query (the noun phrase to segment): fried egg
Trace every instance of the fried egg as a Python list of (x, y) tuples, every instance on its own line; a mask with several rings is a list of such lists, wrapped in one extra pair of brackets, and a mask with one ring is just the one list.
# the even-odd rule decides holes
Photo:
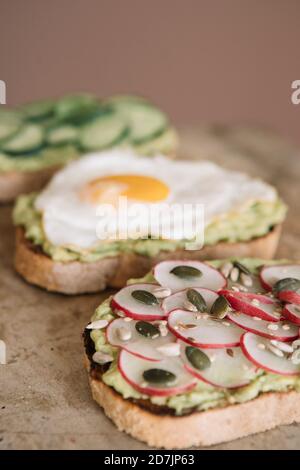
[[(129, 228), (119, 206), (120, 198), (125, 198), (129, 206), (138, 203), (147, 208), (165, 204), (203, 204), (205, 226), (217, 217), (221, 217), (233, 211), (241, 211), (248, 205), (256, 201), (275, 201), (277, 197), (276, 189), (259, 180), (251, 178), (244, 174), (225, 170), (211, 162), (175, 161), (160, 155), (152, 157), (142, 157), (129, 150), (115, 149), (88, 155), (71, 163), (55, 175), (45, 189), (40, 193), (35, 202), (36, 209), (42, 213), (43, 230), (48, 241), (57, 246), (73, 246), (83, 249), (88, 249), (99, 243), (99, 215), (104, 208), (111, 207), (117, 209), (110, 213), (109, 219), (112, 227), (117, 227), (121, 231)], [(150, 228), (145, 210), (145, 220), (141, 220), (141, 230), (145, 232), (145, 236), (157, 235), (158, 226), (154, 223)], [(175, 224), (182, 224), (180, 217), (175, 219)]]

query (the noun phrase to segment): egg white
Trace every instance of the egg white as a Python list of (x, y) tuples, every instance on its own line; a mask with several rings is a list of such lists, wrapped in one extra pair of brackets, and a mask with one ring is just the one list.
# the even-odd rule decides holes
[(36, 209), (42, 213), (43, 227), (46, 238), (55, 246), (75, 246), (86, 250), (100, 242), (95, 230), (100, 219), (97, 213), (97, 206), (82, 198), (82, 189), (91, 181), (105, 176), (125, 174), (150, 176), (160, 180), (168, 187), (169, 191), (168, 197), (162, 202), (171, 203), (191, 203), (204, 205), (205, 226), (217, 217), (221, 217), (233, 211), (241, 211), (248, 205), (256, 201), (276, 201), (277, 194), (274, 188), (258, 179), (254, 179), (242, 173), (225, 170), (211, 162), (179, 161), (173, 161), (161, 155), (153, 157), (144, 157), (134, 154), (131, 150), (115, 149), (99, 153), (91, 154), (71, 163), (55, 175), (45, 189), (40, 193), (35, 202)]

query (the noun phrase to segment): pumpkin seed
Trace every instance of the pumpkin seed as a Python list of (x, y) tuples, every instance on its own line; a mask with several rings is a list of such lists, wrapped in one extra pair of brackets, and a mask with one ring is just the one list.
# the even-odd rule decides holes
[(154, 369), (149, 369), (145, 371), (144, 370), (143, 376), (144, 380), (148, 382), (153, 384), (168, 385), (172, 383), (176, 380), (176, 375), (173, 373), (169, 371), (162, 369), (156, 368), (152, 368)]
[(145, 321), (138, 321), (135, 326), (137, 332), (143, 336), (148, 338), (152, 338), (152, 339), (158, 336), (160, 336), (160, 331), (158, 327), (153, 324), (150, 323)]
[(213, 316), (219, 319), (221, 319), (225, 318), (225, 317), (228, 312), (230, 308), (230, 305), (227, 300), (224, 296), (220, 295), (215, 301), (212, 306), (210, 312)]
[(179, 278), (188, 279), (196, 277), (200, 277), (202, 276), (202, 272), (198, 269), (192, 266), (182, 265), (181, 266), (177, 266), (173, 268), (170, 272), (171, 273), (179, 277)]
[(136, 300), (147, 305), (158, 305), (159, 303), (158, 299), (154, 296), (151, 292), (143, 290), (136, 290), (132, 292), (131, 291), (131, 296)]
[(198, 369), (199, 370), (204, 370), (211, 366), (211, 362), (209, 358), (204, 352), (197, 348), (192, 346), (187, 346), (185, 350), (185, 353), (187, 358), (194, 368)]
[(237, 261), (234, 261), (233, 264), (240, 272), (245, 274), (247, 275), (251, 275), (251, 271), (245, 266), (241, 263)]
[(275, 283), (273, 287), (273, 291), (277, 293), (283, 291), (298, 291), (296, 290), (300, 289), (300, 280), (295, 278), (283, 278)]
[(203, 297), (197, 290), (193, 289), (188, 289), (186, 295), (189, 302), (195, 306), (199, 312), (204, 313), (206, 310), (207, 312), (207, 305), (205, 300)]

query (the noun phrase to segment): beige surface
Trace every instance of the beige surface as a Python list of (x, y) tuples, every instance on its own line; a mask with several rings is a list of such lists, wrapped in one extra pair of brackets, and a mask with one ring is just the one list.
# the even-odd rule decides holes
[[(6, 340), (8, 364), (0, 367), (0, 449), (16, 448), (37, 449), (55, 448), (72, 449), (78, 448), (85, 449), (97, 448), (104, 449), (144, 449), (144, 445), (117, 431), (92, 400), (83, 364), (81, 332), (95, 307), (105, 296), (101, 295), (89, 295), (70, 298), (59, 294), (50, 294), (26, 284), (14, 273), (12, 265), (13, 245), (13, 230), (10, 220), (11, 208), (2, 206), (0, 213), (0, 338)], [(245, 169), (253, 175), (260, 175), (271, 182), (276, 183), (285, 199), (291, 206), (278, 256), (300, 259), (299, 185), (300, 169), (300, 159), (298, 151), (272, 134), (255, 130), (237, 129), (230, 131), (219, 127), (213, 129), (213, 133), (208, 129), (200, 131), (187, 130), (182, 132), (183, 140), (182, 153), (191, 158), (211, 158), (230, 168)], [(300, 426), (292, 425), (215, 447), (219, 449), (295, 449), (300, 447)]]

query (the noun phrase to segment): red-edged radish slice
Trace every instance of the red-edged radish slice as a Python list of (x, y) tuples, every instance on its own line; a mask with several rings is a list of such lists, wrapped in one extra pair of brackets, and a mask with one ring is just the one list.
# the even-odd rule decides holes
[[(173, 310), (178, 309), (184, 309), (187, 301), (187, 293), (188, 289), (185, 289), (176, 293), (175, 293), (170, 296), (165, 298), (162, 303), (162, 308), (166, 314), (167, 314)], [(209, 312), (212, 305), (217, 298), (218, 294), (210, 289), (202, 288), (193, 288), (202, 295), (207, 305)]]
[(240, 337), (244, 331), (232, 323), (225, 320), (215, 320), (207, 314), (203, 316), (203, 315), (179, 309), (171, 312), (168, 318), (168, 327), (173, 334), (188, 344), (203, 348), (226, 348), (238, 346), (240, 342)]
[[(241, 313), (234, 313), (232, 312), (227, 314), (227, 318), (237, 325), (245, 330), (270, 339), (275, 339), (279, 341), (291, 341), (299, 337), (299, 328), (291, 323), (287, 322), (270, 322), (260, 319), (259, 317), (255, 318), (245, 314)], [(300, 323), (300, 317), (299, 320)]]
[(285, 356), (279, 357), (272, 351), (269, 349), (270, 345), (270, 340), (254, 334), (250, 332), (246, 332), (241, 339), (241, 348), (246, 357), (256, 366), (272, 373), (283, 375), (296, 375), (300, 374), (300, 364), (298, 365), (293, 364), (292, 361)]
[(149, 337), (144, 336), (137, 331), (136, 326), (138, 322), (133, 320), (129, 322), (121, 318), (112, 321), (107, 328), (106, 333), (107, 339), (110, 344), (124, 349), (128, 352), (141, 358), (151, 361), (159, 361), (165, 358), (165, 355), (158, 349), (171, 343), (175, 342), (175, 338), (170, 332), (165, 336), (161, 336), (161, 335), (153, 337), (149, 336)]
[[(213, 290), (218, 291), (226, 286), (226, 279), (219, 271), (205, 263), (199, 261), (181, 260), (171, 260), (169, 261), (164, 261), (158, 264), (154, 268), (154, 276), (156, 280), (161, 286), (170, 288), (173, 293), (187, 288), (198, 287), (204, 287)], [(184, 277), (180, 272), (180, 268), (187, 268), (185, 267), (191, 268), (190, 274), (187, 269), (183, 269)], [(174, 268), (177, 274), (173, 273)]]
[(267, 266), (263, 267), (260, 273), (260, 277), (263, 287), (267, 290), (272, 290), (273, 285), (281, 279), (290, 278), (300, 279), (300, 264), (296, 264), (292, 265), (281, 265)]
[(258, 317), (264, 320), (271, 322), (276, 322), (280, 320), (282, 314), (278, 311), (279, 307), (280, 307), (276, 301), (265, 295), (249, 293), (222, 291), (222, 294), (226, 297), (230, 304), (233, 309), (242, 313), (252, 316)]
[(229, 388), (235, 388), (244, 386), (254, 379), (256, 374), (256, 368), (245, 356), (239, 347), (235, 347), (231, 349), (198, 349), (208, 356), (211, 362), (209, 367), (203, 370), (199, 370), (191, 363), (186, 354), (186, 350), (189, 346), (181, 342), (181, 356), (187, 370), (199, 379), (216, 387)]
[[(168, 358), (156, 363), (142, 359), (132, 355), (123, 349), (119, 356), (118, 367), (123, 378), (134, 388), (143, 394), (159, 396), (169, 396), (190, 391), (196, 384), (197, 380), (185, 368), (180, 357), (176, 358)], [(152, 382), (149, 379), (149, 371), (154, 369), (158, 369), (173, 375), (173, 380), (164, 383), (160, 383), (156, 380)], [(157, 378), (158, 374), (153, 372), (153, 376)], [(144, 375), (145, 371), (147, 375), (146, 379)]]
[(154, 284), (133, 284), (125, 287), (115, 294), (111, 302), (111, 306), (113, 309), (120, 310), (124, 315), (132, 318), (138, 320), (152, 321), (156, 320), (163, 319), (166, 315), (162, 309), (160, 303), (153, 305), (149, 305), (138, 300), (132, 296), (134, 291), (146, 291), (155, 294), (155, 290), (158, 286)]
[(294, 291), (290, 291), (286, 290), (288, 291), (282, 291), (277, 294), (277, 296), (281, 301), (295, 304), (300, 305), (300, 294)]
[(284, 307), (283, 312), (283, 314), (285, 318), (298, 325), (300, 325), (300, 306), (298, 305), (292, 304), (288, 304)]

